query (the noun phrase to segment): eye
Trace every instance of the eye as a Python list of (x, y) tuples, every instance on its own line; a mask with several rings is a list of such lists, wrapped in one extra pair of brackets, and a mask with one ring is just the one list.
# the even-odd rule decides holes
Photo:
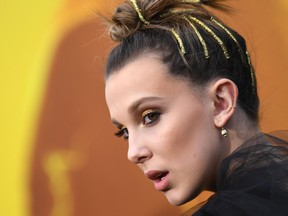
[(158, 110), (150, 109), (147, 110), (142, 113), (142, 121), (143, 125), (149, 126), (150, 125), (154, 123), (159, 119), (160, 113)]
[(114, 135), (118, 137), (122, 137), (123, 135), (123, 137), (126, 141), (129, 137), (128, 129), (127, 128), (123, 128), (124, 129), (120, 129), (118, 132), (117, 131)]

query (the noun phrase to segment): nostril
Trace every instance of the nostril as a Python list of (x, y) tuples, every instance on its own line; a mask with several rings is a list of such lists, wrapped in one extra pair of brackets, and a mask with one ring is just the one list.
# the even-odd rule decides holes
[(133, 149), (129, 148), (128, 153), (128, 159), (132, 162), (137, 164), (139, 163), (143, 163), (147, 160), (149, 160), (152, 156), (151, 150), (150, 152), (147, 148), (137, 148), (137, 147)]
[(147, 145), (146, 140), (142, 138), (144, 137), (139, 137), (140, 135), (135, 133), (133, 130), (130, 130), (129, 137), (128, 145), (128, 149), (127, 156), (130, 161), (136, 164), (143, 163), (151, 157), (152, 157), (152, 153), (150, 150), (149, 145)]
[(139, 161), (136, 163), (142, 163), (147, 160), (147, 157), (146, 156), (142, 156), (140, 157), (139, 157), (137, 161)]

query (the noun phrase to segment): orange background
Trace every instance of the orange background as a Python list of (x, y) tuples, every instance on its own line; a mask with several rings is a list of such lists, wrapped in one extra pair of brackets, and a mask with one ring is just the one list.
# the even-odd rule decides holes
[[(206, 198), (206, 193), (187, 206), (178, 207), (170, 206), (162, 194), (156, 192), (150, 182), (144, 178), (140, 170), (126, 159), (127, 145), (112, 136), (114, 129), (110, 121), (104, 98), (104, 85), (103, 70), (105, 66), (105, 59), (112, 45), (106, 33), (105, 28), (94, 15), (94, 10), (109, 11), (118, 1), (64, 0), (54, 3), (47, 0), (40, 3), (32, 0), (27, 0), (25, 4), (19, 0), (18, 4), (0, 1), (1, 25), (1, 39), (0, 43), (1, 57), (0, 71), (1, 121), (1, 146), (0, 215), (13, 216), (39, 215), (43, 216), (104, 215), (141, 215), (145, 216), (178, 215), (190, 206)], [(284, 0), (266, 0), (264, 5), (262, 0), (232, 0), (228, 2), (235, 10), (233, 15), (220, 15), (231, 26), (236, 29), (246, 38), (256, 71), (261, 101), (261, 128), (265, 131), (288, 128), (288, 96), (288, 67), (288, 29), (285, 24), (288, 17), (288, 3)]]

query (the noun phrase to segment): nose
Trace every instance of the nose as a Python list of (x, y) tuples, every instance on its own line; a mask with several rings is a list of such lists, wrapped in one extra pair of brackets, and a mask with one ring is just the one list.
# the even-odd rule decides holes
[(129, 144), (127, 156), (130, 161), (136, 164), (143, 163), (151, 158), (153, 154), (152, 153), (152, 152), (146, 144), (145, 146), (145, 142), (142, 138), (141, 141), (138, 139), (137, 139), (129, 134), (129, 138), (128, 142)]

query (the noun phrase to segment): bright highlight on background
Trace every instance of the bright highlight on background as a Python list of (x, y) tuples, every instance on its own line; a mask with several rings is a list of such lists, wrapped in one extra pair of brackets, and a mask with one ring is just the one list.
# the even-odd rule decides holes
[(35, 129), (35, 124), (39, 113), (41, 97), (42, 97), (51, 56), (56, 44), (57, 28), (55, 16), (62, 7), (64, 1), (52, 1), (46, 0), (42, 1), (30, 0), (0, 1), (0, 2), (0, 71), (0, 99), (1, 103), (0, 108), (0, 141), (1, 145), (0, 156), (1, 161), (0, 166), (1, 175), (0, 180), (0, 215), (11, 216), (25, 216), (29, 214), (28, 179), (31, 151), (32, 147), (31, 145)]
[(30, 0), (23, 1), (19, 0), (10, 1), (0, 0), (0, 102), (0, 161), (0, 215), (11, 216), (25, 216), (30, 215), (30, 205), (29, 200), (31, 191), (28, 189), (30, 175), (31, 157), (33, 146), (32, 146), (37, 127), (37, 122), (41, 108), (43, 96), (50, 66), (53, 56), (55, 50), (61, 37), (71, 27), (85, 18), (90, 18), (93, 14), (93, 10), (97, 8), (98, 2), (94, 1), (60, 0), (54, 1), (46, 0), (42, 1)]

